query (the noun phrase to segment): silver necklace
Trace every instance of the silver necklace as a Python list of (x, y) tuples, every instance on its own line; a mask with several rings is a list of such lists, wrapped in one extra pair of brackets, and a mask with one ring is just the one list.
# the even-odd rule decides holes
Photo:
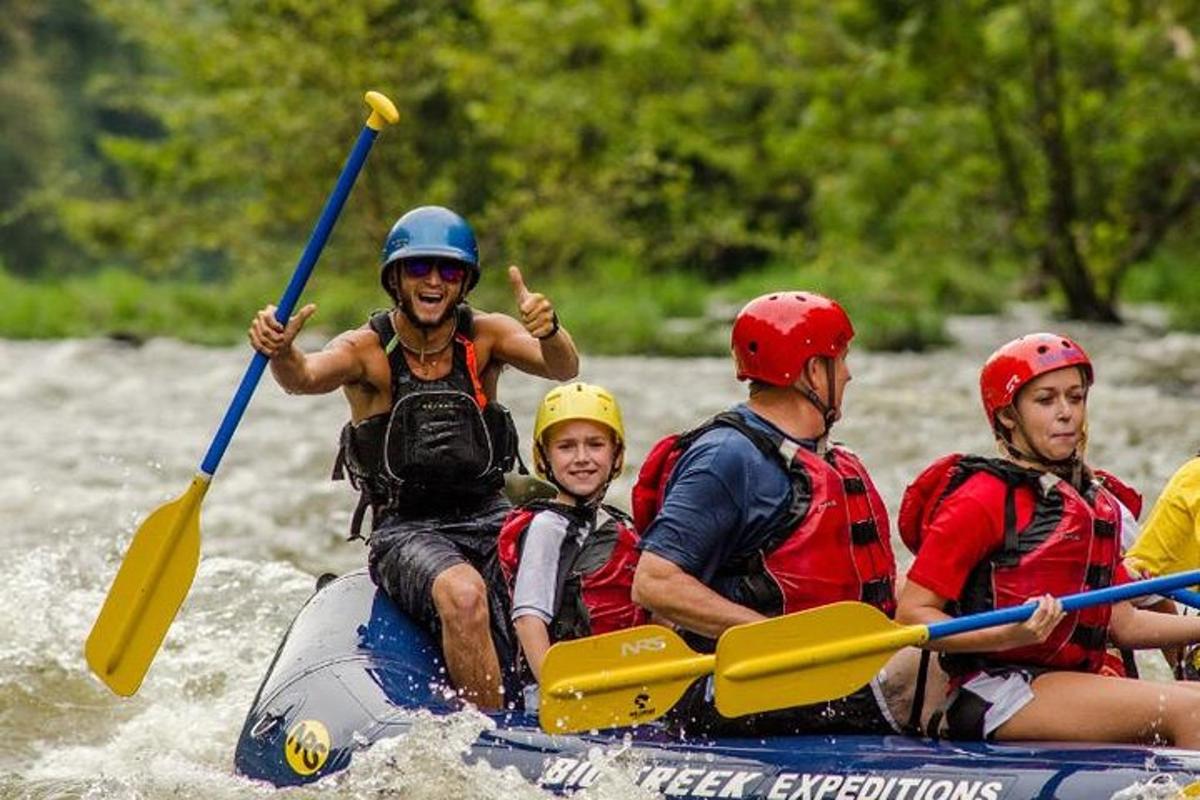
[(446, 350), (453, 342), (455, 331), (453, 327), (444, 342), (436, 348), (427, 348), (424, 344), (420, 347), (415, 347), (404, 340), (400, 333), (400, 328), (395, 310), (392, 310), (392, 319), (394, 334), (393, 341), (398, 342), (404, 350), (419, 357), (421, 367), (425, 365), (426, 355), (435, 356)]

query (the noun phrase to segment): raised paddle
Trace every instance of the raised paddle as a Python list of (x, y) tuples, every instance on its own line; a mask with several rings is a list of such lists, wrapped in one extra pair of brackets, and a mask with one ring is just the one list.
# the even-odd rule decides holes
[[(129, 696), (136, 692), (192, 583), (199, 560), (199, 511), (204, 495), (269, 360), (263, 353), (255, 352), (198, 472), (182, 495), (154, 510), (136, 531), (86, 643), (85, 652), (89, 667), (115, 694)], [(277, 308), (276, 319), (286, 325), (379, 131), (386, 125), (397, 123), (399, 116), (394, 104), (383, 94), (367, 91), (365, 100), (372, 110), (327, 200)]]
[[(900, 625), (867, 604), (844, 602), (729, 629), (721, 638), (715, 655), (696, 654), (670, 629), (653, 625), (553, 645), (542, 666), (540, 724), (550, 734), (646, 723), (669, 711), (695, 679), (713, 672), (717, 710), (728, 717), (814, 703), (845, 696), (867, 684), (899, 648), (940, 638), (1020, 621), (1031, 616), (1036, 606), (1029, 604), (976, 614), (927, 625)], [(1062, 597), (1064, 609), (1070, 611), (1150, 594), (1158, 594), (1200, 582), (1200, 570)]]

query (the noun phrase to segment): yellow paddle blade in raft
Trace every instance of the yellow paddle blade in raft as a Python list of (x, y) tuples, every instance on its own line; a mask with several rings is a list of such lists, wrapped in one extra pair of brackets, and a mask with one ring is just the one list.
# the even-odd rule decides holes
[(539, 716), (541, 726), (547, 733), (570, 733), (594, 729), (629, 726), (651, 721), (666, 713), (680, 698), (694, 680), (712, 671), (714, 656), (697, 654), (672, 630), (658, 625), (645, 625), (617, 632), (554, 644), (548, 652), (541, 671), (541, 702)]
[(715, 671), (715, 698), (718, 711), (727, 718), (831, 700), (849, 695), (869, 683), (897, 650), (909, 645), (918, 645), (929, 639), (927, 625), (902, 626), (894, 622), (873, 606), (852, 602), (841, 602), (730, 629), (718, 640)]

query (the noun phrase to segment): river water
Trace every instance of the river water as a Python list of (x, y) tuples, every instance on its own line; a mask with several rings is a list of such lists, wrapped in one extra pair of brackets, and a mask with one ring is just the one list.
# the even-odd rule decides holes
[[(232, 754), (242, 721), (281, 635), (312, 589), (314, 574), (349, 570), (365, 561), (362, 545), (343, 541), (354, 499), (347, 485), (329, 481), (334, 443), (345, 413), (340, 396), (290, 397), (264, 378), (203, 504), (201, 564), (193, 587), (138, 695), (120, 700), (88, 674), (82, 645), (133, 533), (147, 513), (188, 486), (251, 354), (247, 348), (204, 349), (161, 338), (138, 347), (102, 339), (53, 342), (0, 342), (0, 397), (4, 450), (0, 465), (0, 539), (5, 545), (5, 592), (0, 605), (0, 798), (238, 798), (276, 795), (232, 774)], [(836, 436), (862, 455), (894, 515), (904, 487), (927, 462), (948, 450), (992, 451), (977, 397), (978, 366), (996, 345), (1023, 332), (1057, 326), (1031, 307), (1018, 307), (1005, 316), (953, 319), (954, 347), (927, 354), (854, 353), (844, 419)], [(1098, 382), (1091, 399), (1091, 461), (1122, 475), (1153, 499), (1174, 469), (1200, 446), (1200, 336), (1165, 332), (1149, 312), (1141, 322), (1120, 328), (1067, 325), (1096, 361)], [(542, 797), (510, 773), (462, 763), (459, 754), (486, 722), (477, 715), (421, 721), (417, 735), (373, 749), (347, 772), (314, 787), (284, 792), (285, 797)], [(727, 359), (671, 359), (585, 358), (581, 378), (612, 388), (624, 408), (630, 467), (609, 496), (624, 506), (635, 467), (658, 435), (693, 424), (743, 397)], [(506, 372), (500, 390), (527, 443), (534, 407), (550, 383)], [(618, 762), (583, 794), (598, 799), (640, 795)]]

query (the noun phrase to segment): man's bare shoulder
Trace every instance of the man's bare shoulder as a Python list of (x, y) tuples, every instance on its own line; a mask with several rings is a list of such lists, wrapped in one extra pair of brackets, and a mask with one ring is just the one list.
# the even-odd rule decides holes
[[(350, 371), (355, 377), (349, 378), (342, 384), (351, 398), (352, 408), (356, 408), (355, 398), (365, 391), (366, 396), (374, 396), (386, 388), (390, 379), (390, 369), (387, 355), (376, 332), (365, 325), (359, 328), (343, 332), (330, 341), (323, 350), (330, 355), (355, 365)], [(365, 413), (356, 413), (355, 418), (361, 418)]]
[(324, 349), (328, 350), (339, 349), (346, 349), (358, 352), (367, 351), (379, 348), (379, 336), (365, 324), (358, 328), (345, 331), (337, 335), (326, 344)]
[(347, 382), (346, 386), (360, 385), (376, 389), (387, 383), (390, 372), (387, 355), (375, 331), (367, 327), (344, 331), (325, 345), (324, 352), (335, 358), (356, 364), (352, 371), (359, 376)]
[(499, 312), (488, 312), (472, 309), (476, 339), (484, 338), (494, 341), (499, 339), (524, 333), (524, 328), (515, 318), (507, 314)]

